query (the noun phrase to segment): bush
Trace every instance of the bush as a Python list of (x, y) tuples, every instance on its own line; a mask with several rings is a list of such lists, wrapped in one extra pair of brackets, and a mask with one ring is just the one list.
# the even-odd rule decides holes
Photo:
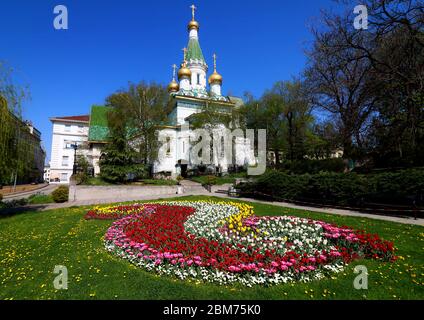
[(75, 183), (78, 185), (85, 184), (87, 183), (90, 177), (86, 173), (82, 172), (80, 172), (73, 175), (74, 180), (75, 178)]
[(217, 177), (213, 175), (209, 175), (207, 176), (206, 177), (206, 183), (204, 184), (209, 185), (216, 185), (217, 183)]
[(307, 173), (312, 174), (316, 174), (322, 172), (333, 172), (342, 173), (345, 169), (346, 166), (343, 159), (339, 158), (333, 158), (335, 159), (313, 160), (299, 160), (290, 162), (290, 161), (284, 162), (282, 170), (289, 172), (287, 173), (301, 174), (305, 174)]
[(2, 202), (0, 202), (0, 208), (13, 208), (27, 205), (28, 204), (28, 200), (24, 198), (20, 199), (18, 199)]
[(375, 202), (385, 204), (403, 204), (411, 205), (414, 201), (418, 205), (423, 205), (424, 191), (424, 169), (410, 169), (392, 173), (382, 173), (370, 175), (361, 175), (354, 173), (336, 173), (322, 172), (318, 174), (311, 175), (307, 174), (299, 175), (290, 175), (284, 172), (278, 171), (270, 171), (251, 183), (241, 185), (240, 188), (244, 193), (251, 194), (258, 196), (268, 195), (277, 199), (286, 200), (293, 200), (328, 204), (351, 205), (361, 205), (365, 202)]
[(52, 192), (52, 197), (54, 202), (58, 203), (62, 203), (68, 201), (69, 189), (69, 187), (67, 186), (59, 186), (57, 189)]
[(270, 171), (258, 178), (256, 185), (252, 186), (255, 190), (265, 194), (270, 195), (274, 197), (288, 199), (295, 199), (301, 196), (306, 190), (308, 183), (309, 179), (309, 175), (300, 175), (302, 176), (290, 175), (282, 172), (276, 171)]

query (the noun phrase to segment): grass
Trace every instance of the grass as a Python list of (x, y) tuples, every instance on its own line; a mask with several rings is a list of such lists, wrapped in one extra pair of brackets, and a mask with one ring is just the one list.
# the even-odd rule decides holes
[(39, 194), (33, 194), (35, 195), (31, 195), (28, 199), (28, 204), (42, 204), (53, 203), (54, 201), (51, 195)]
[[(233, 184), (234, 184), (237, 178), (245, 178), (246, 174), (244, 173), (240, 173), (242, 174), (233, 174), (221, 177), (215, 177), (216, 185)], [(203, 185), (204, 185), (209, 183), (208, 176), (198, 176), (190, 178), (191, 180), (202, 184)]]
[(112, 184), (98, 177), (90, 177), (84, 184), (84, 185), (97, 186), (103, 186), (112, 185)]
[(177, 184), (177, 181), (173, 180), (159, 179), (144, 179), (137, 182), (133, 184), (138, 185), (138, 184), (142, 185), (146, 185), (167, 186), (172, 186)]
[[(25, 213), (11, 217), (0, 219), (0, 299), (267, 299), (424, 299), (424, 227), (368, 219), (331, 215), (283, 208), (270, 205), (254, 203), (255, 213), (259, 215), (292, 215), (323, 220), (362, 229), (372, 233), (378, 233), (382, 238), (395, 242), (399, 259), (393, 263), (384, 263), (370, 260), (354, 262), (343, 272), (321, 281), (280, 285), (272, 287), (259, 287), (247, 288), (239, 286), (222, 286), (183, 281), (146, 272), (133, 266), (126, 261), (108, 254), (103, 247), (103, 237), (111, 222), (95, 220), (86, 221), (83, 217), (88, 207), (76, 207), (39, 212)], [(364, 265), (368, 268), (369, 278), (369, 289), (360, 291), (353, 288), (353, 282), (356, 275), (352, 269), (357, 265)], [(53, 272), (56, 265), (65, 265), (69, 273), (69, 290), (54, 290), (53, 281), (56, 276)], [(187, 197), (188, 200), (211, 199), (206, 197)]]

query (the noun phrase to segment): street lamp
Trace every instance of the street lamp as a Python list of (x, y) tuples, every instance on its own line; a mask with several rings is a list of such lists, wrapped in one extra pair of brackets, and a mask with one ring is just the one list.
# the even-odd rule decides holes
[(76, 173), (77, 169), (77, 165), (76, 152), (78, 148), (78, 146), (76, 143), (72, 145), (72, 147), (74, 150), (74, 157), (73, 170), (73, 174), (74, 176), (77, 172)]

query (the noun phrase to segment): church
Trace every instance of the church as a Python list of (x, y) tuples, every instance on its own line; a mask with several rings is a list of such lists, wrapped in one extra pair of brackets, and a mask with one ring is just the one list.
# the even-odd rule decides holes
[[(208, 76), (209, 67), (202, 52), (199, 40), (199, 33), (200, 25), (195, 19), (196, 6), (192, 5), (192, 18), (188, 24), (188, 45), (183, 51), (183, 58), (179, 68), (174, 64), (172, 81), (168, 84), (168, 90), (173, 108), (168, 117), (168, 123), (159, 127), (160, 132), (167, 136), (167, 152), (152, 164), (152, 175), (157, 178), (177, 178), (178, 176), (187, 177), (188, 173), (199, 167), (199, 162), (193, 160), (191, 134), (189, 128), (192, 117), (212, 105), (220, 112), (230, 114), (233, 110), (243, 105), (242, 98), (222, 95), (223, 76), (217, 72), (217, 56), (213, 54), (213, 72)], [(51, 182), (68, 183), (74, 163), (74, 145), (78, 146), (77, 154), (85, 156), (92, 167), (95, 175), (100, 173), (99, 161), (102, 154), (102, 148), (108, 141), (107, 113), (110, 108), (101, 106), (92, 106), (90, 115), (65, 117), (54, 117), (49, 119), (53, 124), (52, 150), (50, 166)], [(211, 158), (210, 162), (200, 164), (212, 173), (226, 174), (231, 167), (239, 167), (257, 164), (250, 144), (250, 140), (243, 137), (236, 137), (232, 152), (233, 156), (229, 159), (224, 150), (224, 145), (220, 146)], [(226, 129), (223, 125), (216, 129), (224, 134)]]
[[(244, 103), (240, 98), (229, 96), (224, 96), (222, 92), (223, 76), (217, 72), (217, 56), (213, 53), (213, 72), (207, 77), (209, 68), (203, 55), (199, 40), (199, 24), (195, 19), (196, 6), (192, 5), (192, 18), (187, 27), (189, 39), (187, 47), (183, 49), (183, 59), (177, 74), (175, 63), (173, 67), (173, 77), (168, 87), (173, 108), (168, 117), (169, 126), (164, 129), (164, 134), (170, 138), (169, 152), (154, 164), (154, 175), (166, 175), (174, 177), (180, 175), (185, 178), (188, 171), (199, 165), (192, 157), (191, 149), (192, 145), (189, 138), (189, 131), (184, 129), (190, 127), (191, 117), (195, 114), (200, 113), (211, 105), (220, 112), (231, 114), (234, 108), (238, 108)], [(215, 152), (208, 163), (210, 172), (226, 174), (230, 167), (239, 166), (255, 165), (256, 162), (248, 139), (237, 137), (232, 147), (234, 156), (229, 159), (224, 151), (225, 145), (214, 146)], [(226, 128), (222, 125), (214, 130), (223, 140)]]

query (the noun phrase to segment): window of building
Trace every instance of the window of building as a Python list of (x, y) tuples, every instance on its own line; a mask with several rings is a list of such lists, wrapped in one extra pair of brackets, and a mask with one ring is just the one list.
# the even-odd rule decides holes
[(225, 140), (223, 136), (221, 138), (221, 158), (224, 158), (225, 154)]
[(167, 144), (167, 156), (170, 156), (171, 154), (171, 138), (169, 137), (166, 138)]
[(63, 181), (67, 181), (68, 179), (68, 173), (61, 173), (60, 180)]
[(63, 156), (62, 159), (62, 166), (69, 166), (69, 156)]
[(64, 141), (64, 149), (72, 149), (73, 147), (74, 142), (70, 141)]
[(200, 85), (200, 74), (197, 74), (197, 84)]
[(71, 125), (65, 125), (65, 132), (70, 132), (71, 130)]

